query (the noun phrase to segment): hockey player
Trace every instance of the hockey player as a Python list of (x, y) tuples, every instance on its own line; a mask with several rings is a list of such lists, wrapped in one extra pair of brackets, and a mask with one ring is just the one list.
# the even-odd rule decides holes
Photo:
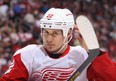
[[(14, 54), (12, 62), (9, 68), (6, 72), (1, 78), (0, 81), (67, 81), (68, 79), (79, 66), (85, 61), (88, 56), (88, 55), (85, 49), (84, 50), (81, 46), (77, 46), (73, 47), (68, 45), (68, 44), (72, 37), (72, 32), (74, 25), (74, 18), (72, 13), (67, 9), (61, 9), (51, 8), (45, 13), (44, 17), (40, 20), (41, 30), (41, 36), (43, 40), (43, 45), (29, 45), (19, 50)], [(87, 81), (87, 69), (85, 69), (81, 74), (75, 81)]]

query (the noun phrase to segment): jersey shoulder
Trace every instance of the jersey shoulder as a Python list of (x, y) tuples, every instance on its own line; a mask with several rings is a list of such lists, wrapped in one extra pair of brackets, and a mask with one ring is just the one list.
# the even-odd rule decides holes
[(71, 51), (73, 51), (83, 55), (86, 60), (88, 56), (88, 55), (85, 49), (80, 46), (71, 46)]
[(32, 44), (30, 45), (28, 45), (18, 50), (14, 53), (14, 56), (18, 54), (24, 54), (22, 53), (31, 54), (33, 53), (39, 49), (40, 45)]
[[(27, 45), (27, 46), (23, 48), (18, 50), (18, 51), (15, 52), (14, 57), (20, 54), (20, 57), (18, 58), (20, 58), (22, 63), (23, 63), (27, 70), (29, 74), (29, 77), (32, 71), (32, 68), (36, 65), (34, 63), (36, 62), (34, 61), (40, 59), (41, 56), (39, 56), (45, 54), (41, 51), (40, 47), (41, 49), (41, 45), (31, 44), (33, 45)], [(38, 59), (38, 57), (39, 57), (39, 58)]]

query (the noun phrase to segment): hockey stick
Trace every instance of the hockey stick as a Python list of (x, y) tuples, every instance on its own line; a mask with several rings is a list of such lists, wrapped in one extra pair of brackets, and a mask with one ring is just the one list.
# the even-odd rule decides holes
[(68, 80), (69, 81), (74, 81), (80, 74), (90, 63), (91, 62), (93, 61), (95, 57), (99, 55), (100, 51), (99, 53), (99, 46), (96, 36), (95, 32), (91, 23), (87, 17), (82, 15), (78, 17), (77, 16), (76, 23), (81, 34), (83, 38), (84, 39), (87, 46), (89, 50), (89, 56), (84, 62), (73, 74)]

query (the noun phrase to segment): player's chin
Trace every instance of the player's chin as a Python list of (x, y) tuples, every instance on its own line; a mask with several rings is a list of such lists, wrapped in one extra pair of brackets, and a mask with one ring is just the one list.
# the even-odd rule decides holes
[(45, 48), (49, 51), (55, 50), (54, 49), (54, 47), (52, 46), (45, 46)]
[(49, 49), (50, 48), (46, 49), (51, 53), (55, 53), (57, 51), (53, 48)]
[(47, 51), (51, 53), (56, 53), (58, 50), (54, 48), (47, 48)]

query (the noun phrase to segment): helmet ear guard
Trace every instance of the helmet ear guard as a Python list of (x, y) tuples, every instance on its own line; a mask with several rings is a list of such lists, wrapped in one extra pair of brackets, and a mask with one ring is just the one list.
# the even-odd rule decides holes
[(73, 29), (74, 23), (74, 18), (72, 13), (67, 9), (57, 9), (59, 8), (54, 9), (56, 8), (52, 8), (50, 9), (45, 13), (44, 17), (40, 20), (40, 24), (41, 28), (57, 29), (59, 29), (63, 30), (63, 36), (66, 37), (68, 33), (69, 29)]

